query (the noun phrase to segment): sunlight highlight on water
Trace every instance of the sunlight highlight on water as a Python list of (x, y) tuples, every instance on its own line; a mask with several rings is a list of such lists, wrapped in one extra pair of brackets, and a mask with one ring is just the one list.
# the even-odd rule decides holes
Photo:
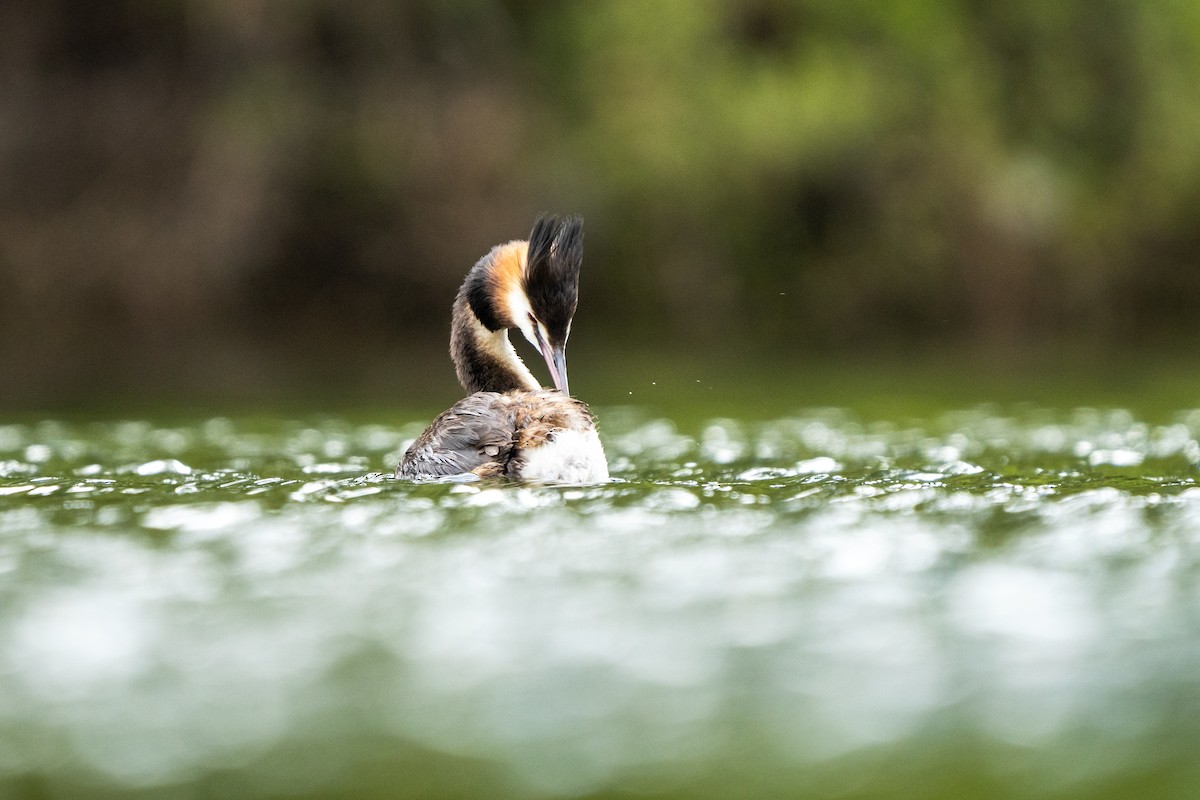
[(1110, 779), (1182, 790), (1200, 786), (1187, 746), (1200, 742), (1200, 716), (1176, 712), (1200, 697), (1198, 600), (1200, 411), (1154, 426), (1121, 411), (971, 410), (913, 423), (864, 422), (836, 409), (762, 423), (714, 419), (690, 433), (630, 408), (602, 413), (614, 481), (600, 486), (540, 487), (457, 481), (412, 484), (393, 480), (389, 471), (421, 425), (360, 425), (337, 419), (282, 423), (210, 419), (167, 428), (140, 421), (0, 425), (0, 787), (43, 786), (66, 792), (208, 785), (257, 796), (383, 786), (396, 769), (429, 791), (472, 785), (491, 796), (566, 795), (674, 786), (681, 796), (770, 795), (783, 787), (844, 796), (939, 796), (936, 785), (898, 783), (883, 766), (901, 759), (988, 798), (1046, 788), (1069, 794)]

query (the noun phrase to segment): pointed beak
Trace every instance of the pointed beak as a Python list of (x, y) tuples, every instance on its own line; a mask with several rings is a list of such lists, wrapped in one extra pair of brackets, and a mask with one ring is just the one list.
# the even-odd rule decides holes
[(566, 366), (565, 346), (552, 346), (544, 340), (540, 344), (540, 349), (549, 369), (555, 388), (564, 394), (569, 394)]
[(570, 395), (571, 391), (566, 385), (566, 348), (561, 347), (553, 348), (548, 347), (540, 352), (546, 358), (546, 366), (550, 368), (550, 379), (554, 381), (554, 388), (566, 395)]

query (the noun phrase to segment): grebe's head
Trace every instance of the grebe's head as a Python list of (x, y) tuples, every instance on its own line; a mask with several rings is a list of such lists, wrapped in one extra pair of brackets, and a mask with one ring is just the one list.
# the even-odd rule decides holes
[(472, 311), (483, 326), (492, 331), (516, 327), (546, 360), (555, 389), (569, 394), (565, 349), (578, 299), (578, 289), (583, 247), (582, 220), (576, 217), (543, 216), (535, 223), (528, 242), (517, 241), (497, 246), (471, 270), (462, 290)]
[(550, 370), (555, 387), (569, 395), (565, 350), (578, 300), (579, 278), (583, 254), (582, 219), (571, 217), (561, 220), (554, 217), (541, 217), (535, 224), (529, 239), (526, 267), (523, 278), (523, 288), (529, 307), (522, 319), (516, 319), (517, 326), (528, 340), (541, 352)]

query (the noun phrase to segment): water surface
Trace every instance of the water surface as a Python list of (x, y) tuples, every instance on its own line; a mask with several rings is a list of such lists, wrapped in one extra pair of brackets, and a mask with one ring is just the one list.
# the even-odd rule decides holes
[(686, 429), (632, 407), (600, 410), (614, 481), (599, 486), (547, 487), (470, 482), (403, 483), (390, 470), (426, 420), (371, 425), (342, 419), (41, 422), (0, 427), (0, 797), (376, 796), (969, 797), (1200, 797), (1200, 505), (1200, 410), (1152, 424), (1121, 410), (974, 409), (903, 422), (863, 421), (846, 411), (820, 408), (765, 422), (715, 418)]

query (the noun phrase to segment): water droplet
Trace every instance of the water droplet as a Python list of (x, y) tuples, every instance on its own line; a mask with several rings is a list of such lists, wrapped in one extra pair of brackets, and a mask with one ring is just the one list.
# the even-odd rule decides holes
[(193, 471), (191, 467), (175, 459), (159, 459), (137, 465), (134, 469), (137, 475), (145, 476), (168, 475), (191, 475)]

